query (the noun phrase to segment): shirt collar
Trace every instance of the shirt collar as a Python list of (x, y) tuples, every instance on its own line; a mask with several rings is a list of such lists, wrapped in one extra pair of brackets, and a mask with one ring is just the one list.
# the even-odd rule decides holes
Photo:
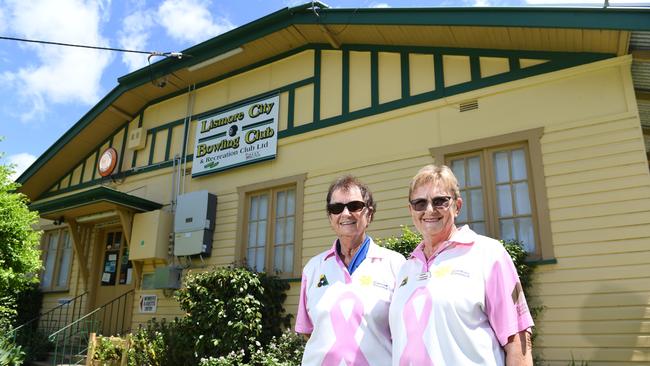
[[(447, 241), (443, 242), (443, 244), (434, 256), (445, 249), (451, 246), (456, 245), (473, 245), (476, 240), (477, 234), (470, 229), (468, 225), (464, 225), (453, 234), (451, 238)], [(411, 254), (409, 258), (415, 258), (420, 260), (426, 263), (427, 261), (423, 251), (424, 247), (424, 241), (422, 241), (416, 247)]]
[[(370, 240), (368, 251), (365, 258), (382, 258), (383, 256), (379, 246), (374, 243), (373, 239), (369, 236), (366, 237)], [(335, 256), (337, 252), (337, 243), (338, 239), (335, 239), (330, 249), (326, 251), (324, 258), (326, 260)]]

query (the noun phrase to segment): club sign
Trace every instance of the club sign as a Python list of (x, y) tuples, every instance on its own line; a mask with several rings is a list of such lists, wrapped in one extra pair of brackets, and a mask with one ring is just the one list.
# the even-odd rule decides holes
[(194, 153), (192, 165), (192, 178), (215, 172), (252, 163), (275, 158), (277, 147), (279, 96), (277, 95), (266, 99), (248, 103), (230, 110), (206, 117), (197, 121)]

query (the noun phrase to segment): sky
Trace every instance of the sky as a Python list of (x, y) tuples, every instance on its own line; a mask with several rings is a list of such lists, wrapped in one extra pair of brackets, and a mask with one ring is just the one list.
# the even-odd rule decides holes
[[(308, 2), (303, 0), (52, 0), (0, 0), (0, 36), (145, 51), (171, 52), (180, 51), (232, 29), (256, 20), (275, 11)], [(51, 146), (87, 112), (117, 85), (117, 78), (147, 65), (147, 54), (125, 53), (20, 42), (0, 39), (0, 154), (0, 164), (14, 166), (14, 180)], [(495, 6), (602, 6), (603, 2), (588, 0), (445, 0), (427, 1), (405, 0), (324, 0), (327, 6), (341, 8), (398, 7)], [(637, 0), (636, 4), (650, 7), (650, 0)], [(610, 5), (623, 4), (620, 0), (610, 0)]]

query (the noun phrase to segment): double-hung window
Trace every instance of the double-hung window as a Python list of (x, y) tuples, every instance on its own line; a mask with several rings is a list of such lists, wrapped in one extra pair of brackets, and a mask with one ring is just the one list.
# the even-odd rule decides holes
[(240, 227), (241, 259), (248, 267), (259, 272), (267, 272), (289, 277), (299, 272), (300, 268), (300, 239), (302, 211), (302, 184), (304, 177), (286, 179), (239, 188), (240, 200), (244, 200), (240, 217)]
[(59, 229), (44, 232), (42, 239), (42, 248), (44, 268), (41, 275), (41, 288), (46, 291), (68, 290), (70, 273), (72, 261), (72, 244), (69, 231), (68, 229)]
[(543, 130), (537, 129), (513, 134), (430, 149), (437, 161), (442, 161), (451, 168), (458, 180), (463, 202), (463, 206), (455, 222), (459, 225), (467, 224), (477, 233), (499, 239), (520, 241), (531, 259), (552, 259), (552, 247), (550, 241), (550, 229), (541, 160), (541, 149), (539, 141)]

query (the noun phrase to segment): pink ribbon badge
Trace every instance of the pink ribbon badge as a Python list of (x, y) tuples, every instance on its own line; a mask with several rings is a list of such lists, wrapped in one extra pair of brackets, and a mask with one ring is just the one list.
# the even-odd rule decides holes
[[(432, 309), (432, 300), (429, 291), (424, 287), (418, 287), (410, 297), (405, 305), (403, 313), (403, 318), (406, 330), (407, 342), (406, 346), (403, 351), (400, 358), (399, 366), (433, 366), (433, 362), (430, 357), (423, 339), (425, 330), (428, 324)], [(424, 305), (419, 320), (417, 317), (414, 300), (421, 296), (425, 296)]]
[[(322, 363), (323, 366), (339, 366), (343, 360), (347, 366), (370, 366), (356, 341), (355, 334), (361, 323), (363, 312), (363, 304), (359, 298), (352, 292), (346, 292), (336, 301), (331, 311), (330, 315), (335, 335), (335, 342), (326, 355)], [(353, 306), (348, 319), (345, 318), (342, 308), (342, 303), (347, 300), (353, 300)]]

